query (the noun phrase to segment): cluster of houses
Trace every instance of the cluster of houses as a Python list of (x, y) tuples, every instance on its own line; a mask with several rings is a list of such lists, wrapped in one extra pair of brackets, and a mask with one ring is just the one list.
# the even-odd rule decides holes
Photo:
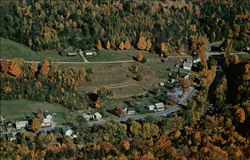
[(161, 102), (157, 103), (153, 105), (151, 105), (144, 107), (146, 108), (150, 111), (160, 112), (161, 111), (165, 110), (165, 107), (163, 103)]
[(89, 121), (90, 120), (99, 120), (103, 117), (102, 116), (99, 112), (95, 112), (97, 113), (91, 114), (83, 113), (82, 116), (85, 120)]
[(198, 57), (166, 57), (168, 58), (164, 58), (163, 60), (166, 64), (167, 63), (175, 64), (176, 67), (182, 67), (184, 69), (188, 70), (192, 70), (192, 65), (201, 61), (202, 60)]
[[(30, 125), (29, 121), (14, 121), (16, 122), (10, 121), (6, 121), (6, 120), (1, 114), (0, 119), (0, 130), (1, 136), (5, 136), (8, 141), (12, 141), (17, 139), (17, 133), (21, 131), (24, 131), (29, 133), (31, 132)], [(57, 114), (55, 113), (53, 113), (46, 111), (42, 113), (44, 117), (41, 122), (41, 130), (37, 132), (39, 133), (41, 132), (45, 132), (57, 130), (63, 135), (69, 136), (71, 138), (76, 138), (78, 134), (76, 131), (67, 126), (64, 126), (56, 127), (54, 122), (53, 120), (53, 116)]]

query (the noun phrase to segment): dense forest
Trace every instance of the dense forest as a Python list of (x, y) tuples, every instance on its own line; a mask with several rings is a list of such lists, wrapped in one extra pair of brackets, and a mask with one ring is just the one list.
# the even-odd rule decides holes
[(211, 42), (227, 39), (232, 48), (239, 49), (246, 45), (250, 45), (249, 27), (249, 18), (250, 2), (246, 0), (241, 1), (233, 0), (228, 0), (220, 1), (216, 0), (208, 1), (192, 0), (188, 1), (180, 0), (168, 1), (136, 0), (125, 0), (121, 1), (109, 0), (76, 0), (72, 1), (62, 0), (31, 0), (5, 1), (0, 2), (1, 21), (0, 28), (0, 36), (25, 44), (35, 50), (41, 50), (65, 48), (71, 47), (75, 48), (90, 49), (101, 44), (104, 48), (121, 49), (124, 43), (131, 44), (133, 47), (144, 50), (149, 50), (153, 52), (158, 52), (161, 47), (165, 46), (164, 53), (168, 54), (185, 52), (190, 53), (196, 52), (201, 42), (202, 37), (207, 39)]

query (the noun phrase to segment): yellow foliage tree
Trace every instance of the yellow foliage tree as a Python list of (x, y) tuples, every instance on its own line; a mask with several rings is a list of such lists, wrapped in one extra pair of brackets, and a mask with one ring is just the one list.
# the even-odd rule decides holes
[(120, 50), (124, 50), (124, 46), (125, 48), (124, 43), (125, 42), (121, 42), (119, 46), (119, 47)]
[(108, 40), (106, 45), (106, 49), (110, 49), (111, 45), (109, 40)]
[(167, 53), (169, 49), (169, 46), (167, 42), (164, 43), (163, 41), (160, 45), (160, 49), (163, 53)]
[(141, 36), (139, 39), (139, 42), (138, 40), (137, 45), (138, 49), (143, 50), (145, 50), (147, 46), (146, 40), (145, 37)]

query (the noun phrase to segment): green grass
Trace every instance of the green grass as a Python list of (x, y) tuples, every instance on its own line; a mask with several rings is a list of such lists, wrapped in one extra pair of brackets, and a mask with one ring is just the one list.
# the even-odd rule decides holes
[(47, 110), (50, 112), (54, 112), (58, 114), (60, 118), (61, 117), (64, 117), (63, 116), (67, 111), (68, 113), (68, 109), (67, 109), (62, 106), (58, 104), (52, 104), (44, 102), (37, 102), (25, 100), (10, 100), (6, 101), (1, 101), (1, 115), (2, 115), (8, 119), (6, 120), (20, 120), (25, 119), (26, 115), (31, 117), (32, 113), (36, 113), (39, 110), (43, 111)]
[[(136, 57), (138, 50), (130, 49), (132, 50), (120, 50), (116, 51), (110, 50), (103, 50), (105, 49), (98, 51), (98, 55), (94, 56), (86, 56), (87, 60), (91, 62), (95, 62), (110, 61), (128, 60), (133, 60), (133, 57)], [(155, 58), (158, 57), (154, 54), (150, 53), (146, 51), (141, 51), (141, 52), (145, 58)]]
[(75, 57), (63, 57), (59, 55), (58, 54), (56, 50), (52, 51), (34, 52), (36, 51), (34, 51), (28, 47), (20, 43), (15, 42), (4, 38), (0, 37), (0, 48), (1, 58), (4, 57), (9, 58), (7, 59), (16, 58), (21, 58), (28, 61), (41, 61), (45, 59), (56, 60), (60, 61), (79, 62), (83, 61), (79, 54)]

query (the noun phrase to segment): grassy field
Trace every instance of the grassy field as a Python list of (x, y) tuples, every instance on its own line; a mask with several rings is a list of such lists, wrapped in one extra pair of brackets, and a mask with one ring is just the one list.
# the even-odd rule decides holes
[(17, 120), (24, 119), (26, 115), (29, 116), (33, 114), (31, 113), (35, 113), (39, 110), (43, 111), (48, 110), (48, 111), (57, 113), (59, 116), (69, 111), (69, 110), (58, 104), (52, 104), (44, 102), (37, 102), (25, 100), (9, 100), (7, 101), (1, 101), (1, 114), (9, 120)]
[(49, 59), (54, 61), (58, 60), (59, 61), (70, 61), (79, 62), (83, 61), (81, 57), (78, 55), (75, 57), (63, 57), (59, 55), (58, 55), (57, 51), (50, 51), (36, 52), (31, 49), (28, 47), (20, 43), (15, 42), (4, 38), (0, 37), (0, 48), (1, 58), (4, 57), (9, 58), (7, 59), (14, 58), (21, 58), (25, 60), (34, 61), (41, 61), (45, 59)]
[[(119, 51), (107, 50), (104, 49), (99, 51), (97, 56), (86, 56), (86, 59), (91, 62), (95, 62), (110, 61), (128, 60), (133, 60), (133, 57), (136, 57), (138, 50), (133, 49), (127, 50), (117, 50)], [(150, 53), (146, 51), (141, 51), (141, 52), (145, 58), (149, 59), (150, 58), (155, 58), (158, 57), (154, 54)]]

